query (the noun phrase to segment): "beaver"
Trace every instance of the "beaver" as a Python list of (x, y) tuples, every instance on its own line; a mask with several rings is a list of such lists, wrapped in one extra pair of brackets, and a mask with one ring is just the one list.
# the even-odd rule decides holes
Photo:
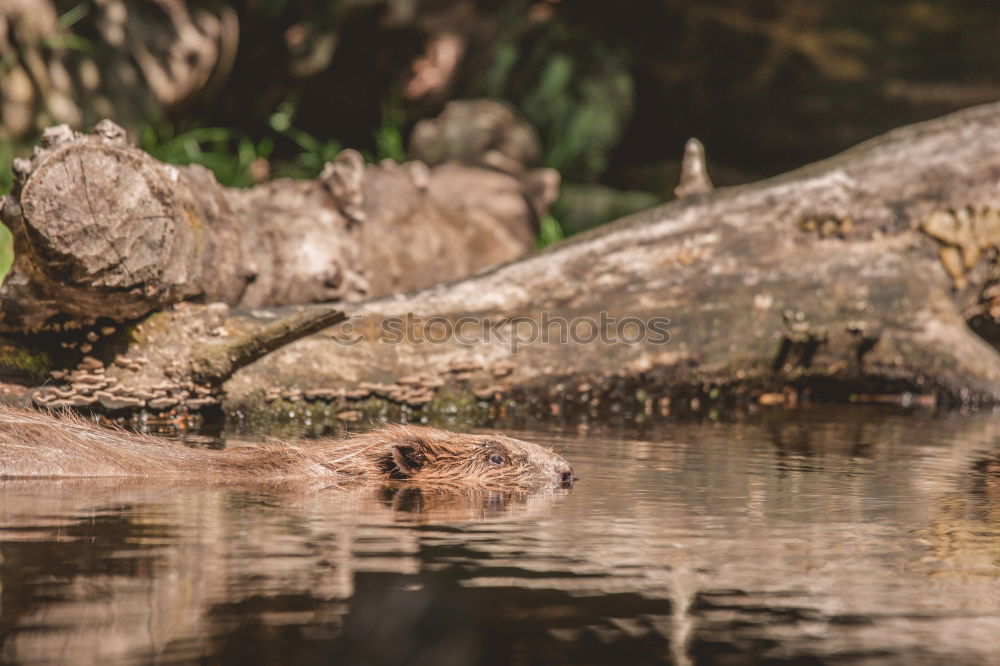
[(329, 486), (366, 482), (402, 482), (437, 488), (500, 490), (535, 490), (571, 487), (577, 479), (567, 461), (546, 447), (499, 435), (461, 434), (422, 426), (392, 425), (346, 438), (270, 443), (215, 450), (191, 448), (175, 441), (98, 426), (75, 416), (4, 407), (0, 411), (0, 478), (136, 477), (234, 483), (307, 481), (310, 485)]

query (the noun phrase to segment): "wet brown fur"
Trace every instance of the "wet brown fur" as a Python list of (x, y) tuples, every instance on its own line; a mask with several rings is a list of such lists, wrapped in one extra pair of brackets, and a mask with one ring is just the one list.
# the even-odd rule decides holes
[(235, 447), (219, 451), (189, 448), (179, 442), (97, 426), (75, 416), (0, 407), (0, 478), (136, 477), (240, 483), (302, 481), (325, 486), (351, 483), (400, 481), (428, 487), (515, 490), (568, 487), (576, 480), (568, 462), (547, 448), (499, 435), (470, 435), (417, 426), (389, 426), (345, 439), (300, 441)]

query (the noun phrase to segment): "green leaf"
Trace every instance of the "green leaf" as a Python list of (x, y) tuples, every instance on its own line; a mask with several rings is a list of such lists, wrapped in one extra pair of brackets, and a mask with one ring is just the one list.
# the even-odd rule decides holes
[(59, 16), (58, 21), (61, 28), (66, 29), (71, 27), (83, 18), (86, 17), (90, 10), (89, 6), (85, 3), (81, 2)]
[(0, 137), (0, 198), (11, 190), (13, 185), (13, 180), (12, 163), (14, 156), (14, 151), (12, 141), (5, 137)]
[(540, 220), (540, 226), (538, 235), (536, 241), (536, 247), (540, 249), (556, 243), (564, 239), (565, 235), (561, 225), (557, 219), (550, 214), (546, 214)]
[(406, 155), (405, 142), (403, 136), (403, 126), (405, 122), (405, 112), (398, 91), (394, 91), (382, 104), (381, 115), (381, 124), (374, 134), (376, 146), (376, 155), (379, 160), (388, 158), (398, 163), (406, 162)]
[(8, 273), (12, 265), (14, 257), (13, 240), (12, 234), (6, 226), (0, 223), (0, 284), (2, 284)]

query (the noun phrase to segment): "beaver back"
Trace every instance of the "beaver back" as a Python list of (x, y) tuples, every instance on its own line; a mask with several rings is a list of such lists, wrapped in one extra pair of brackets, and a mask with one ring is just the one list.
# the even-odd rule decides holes
[(74, 416), (0, 407), (0, 477), (140, 477), (202, 479), (217, 482), (282, 482), (297, 479), (324, 486), (360, 482), (405, 482), (427, 487), (517, 490), (568, 487), (577, 479), (568, 463), (548, 448), (500, 435), (465, 434), (418, 426), (389, 426), (344, 439), (306, 440), (235, 447), (219, 451), (189, 448), (178, 442), (99, 426)]

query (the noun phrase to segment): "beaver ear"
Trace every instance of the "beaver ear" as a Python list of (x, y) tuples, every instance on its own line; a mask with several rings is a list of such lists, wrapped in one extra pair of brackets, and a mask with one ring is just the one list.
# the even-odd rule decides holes
[(394, 475), (403, 478), (411, 476), (422, 468), (427, 459), (417, 445), (411, 444), (400, 444), (393, 447), (391, 452), (394, 469), (393, 468)]

